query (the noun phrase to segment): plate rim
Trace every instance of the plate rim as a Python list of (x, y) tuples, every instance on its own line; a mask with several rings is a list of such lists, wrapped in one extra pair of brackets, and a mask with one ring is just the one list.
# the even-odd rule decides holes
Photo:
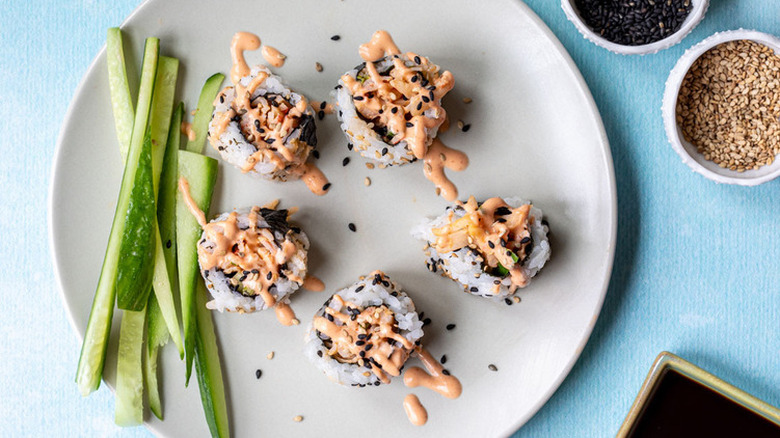
[[(610, 211), (609, 220), (610, 237), (607, 251), (605, 268), (598, 301), (574, 353), (550, 386), (533, 406), (500, 434), (507, 437), (517, 432), (546, 405), (559, 388), (581, 356), (590, 338), (601, 313), (612, 276), (617, 243), (618, 201), (614, 163), (609, 141), (601, 114), (590, 90), (579, 68), (568, 51), (548, 25), (523, 0), (509, 0), (525, 12), (527, 16), (542, 32), (555, 48), (555, 52), (563, 59), (574, 79), (578, 90), (590, 110), (590, 115), (595, 126), (602, 146), (600, 151), (607, 169), (607, 182), (610, 201), (609, 206)], [(55, 183), (63, 151), (63, 144), (66, 128), (75, 116), (75, 99), (82, 94), (87, 85), (87, 77), (94, 70), (106, 51), (105, 42), (85, 70), (79, 83), (73, 93), (62, 121), (56, 141), (49, 177), (49, 184), (47, 192), (47, 236), (56, 288), (69, 322), (79, 341), (83, 342), (84, 333), (80, 331), (76, 322), (74, 312), (68, 304), (56, 255), (58, 247), (54, 238), (54, 197)], [(122, 22), (118, 27), (123, 30), (139, 12), (155, 0), (143, 0)], [(159, 437), (165, 436), (145, 418), (143, 425), (152, 434)], [(116, 388), (102, 378), (101, 382), (114, 394)]]

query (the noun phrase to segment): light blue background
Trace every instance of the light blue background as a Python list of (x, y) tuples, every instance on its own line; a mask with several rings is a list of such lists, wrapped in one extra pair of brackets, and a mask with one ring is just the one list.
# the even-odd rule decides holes
[[(681, 44), (659, 54), (642, 57), (625, 57), (612, 54), (585, 41), (566, 19), (557, 0), (530, 0), (526, 1), (554, 31), (579, 65), (603, 116), (614, 156), (619, 198), (618, 248), (610, 289), (595, 331), (577, 365), (547, 405), (515, 437), (602, 437), (615, 435), (655, 356), (662, 350), (671, 350), (774, 405), (780, 405), (780, 286), (780, 215), (778, 211), (779, 181), (752, 188), (717, 185), (687, 170), (666, 142), (659, 110), (666, 76), (684, 50), (714, 32), (744, 27), (780, 34), (780, 2), (773, 0), (714, 0), (706, 19)], [(137, 5), (136, 0), (18, 1), (1, 0), (0, 5), (0, 230), (0, 292), (0, 436), (150, 436), (144, 428), (123, 430), (113, 425), (113, 396), (104, 386), (89, 398), (81, 399), (73, 382), (79, 347), (54, 284), (46, 236), (46, 197), (53, 152), (60, 125), (77, 84), (105, 40), (105, 29), (119, 24)]]

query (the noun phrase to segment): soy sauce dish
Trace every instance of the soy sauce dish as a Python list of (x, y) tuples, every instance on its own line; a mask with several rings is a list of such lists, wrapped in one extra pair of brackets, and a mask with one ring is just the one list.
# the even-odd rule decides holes
[(655, 53), (670, 47), (680, 42), (695, 28), (705, 15), (709, 5), (709, 0), (635, 0), (622, 2), (597, 0), (562, 0), (562, 7), (567, 17), (576, 27), (585, 38), (597, 45), (615, 53), (627, 55), (639, 55)]
[(658, 438), (731, 436), (760, 437), (780, 437), (780, 410), (748, 394), (672, 353), (662, 352), (657, 358), (623, 424), (617, 434), (618, 438)]

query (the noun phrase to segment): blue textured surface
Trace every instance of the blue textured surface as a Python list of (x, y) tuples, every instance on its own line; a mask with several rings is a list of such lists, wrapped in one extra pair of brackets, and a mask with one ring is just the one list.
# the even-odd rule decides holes
[[(580, 67), (603, 116), (614, 156), (619, 196), (619, 223), (617, 257), (608, 296), (592, 337), (575, 368), (550, 401), (515, 437), (598, 437), (615, 435), (654, 358), (661, 350), (671, 350), (774, 405), (780, 405), (780, 268), (780, 246), (776, 239), (780, 225), (776, 196), (780, 196), (779, 181), (752, 188), (717, 185), (687, 170), (666, 142), (659, 110), (665, 78), (682, 51), (716, 31), (745, 27), (780, 35), (780, 3), (775, 0), (714, 0), (706, 19), (682, 43), (657, 55), (624, 58), (587, 43), (566, 19), (557, 0), (530, 0), (526, 1), (554, 31)], [(16, 2), (0, 1), (0, 121), (0, 186), (2, 190), (0, 257), (5, 268), (0, 278), (0, 436), (150, 436), (144, 428), (124, 430), (113, 426), (113, 398), (105, 386), (88, 398), (81, 399), (73, 382), (79, 346), (54, 285), (46, 238), (46, 195), (53, 152), (60, 125), (75, 88), (105, 39), (105, 28), (119, 24), (136, 6), (136, 0), (30, 1)]]

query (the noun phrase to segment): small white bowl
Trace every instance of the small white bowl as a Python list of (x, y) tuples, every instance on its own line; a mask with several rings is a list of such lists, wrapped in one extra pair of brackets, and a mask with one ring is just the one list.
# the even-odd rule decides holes
[(637, 46), (633, 46), (617, 44), (606, 39), (592, 30), (581, 18), (573, 0), (562, 0), (561, 5), (567, 17), (576, 27), (584, 37), (595, 44), (615, 53), (627, 55), (641, 55), (655, 53), (670, 47), (678, 43), (694, 29), (704, 17), (709, 5), (709, 0), (691, 0), (692, 4), (692, 9), (690, 13), (687, 17), (678, 31), (657, 42)]
[(662, 112), (666, 134), (670, 143), (685, 164), (698, 173), (715, 182), (733, 184), (745, 186), (754, 186), (772, 180), (780, 175), (780, 159), (774, 160), (772, 164), (766, 165), (754, 170), (739, 172), (720, 167), (712, 161), (706, 160), (702, 154), (698, 152), (696, 147), (684, 139), (681, 130), (676, 121), (676, 107), (680, 88), (684, 78), (692, 65), (700, 56), (712, 48), (725, 42), (739, 40), (751, 40), (764, 45), (774, 50), (776, 54), (780, 55), (780, 39), (772, 35), (752, 30), (745, 30), (742, 29), (717, 33), (702, 41), (685, 52), (672, 70), (666, 82), (662, 106)]

